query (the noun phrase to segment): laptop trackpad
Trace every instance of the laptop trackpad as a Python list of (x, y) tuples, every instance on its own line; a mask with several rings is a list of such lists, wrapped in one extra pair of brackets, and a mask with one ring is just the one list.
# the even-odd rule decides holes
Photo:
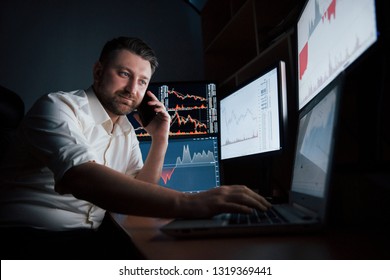
[(291, 223), (301, 223), (302, 221), (310, 223), (316, 220), (314, 216), (309, 215), (298, 209), (289, 205), (273, 205), (274, 209), (279, 213), (286, 219)]

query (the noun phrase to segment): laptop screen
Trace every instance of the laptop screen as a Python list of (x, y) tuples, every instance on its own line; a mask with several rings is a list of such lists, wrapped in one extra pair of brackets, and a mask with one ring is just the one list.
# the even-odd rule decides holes
[[(198, 192), (207, 190), (216, 187), (220, 185), (220, 179), (218, 157), (218, 143), (216, 135), (207, 137), (173, 138), (169, 138), (169, 143), (164, 162), (162, 174), (159, 185), (179, 191), (186, 192)], [(144, 161), (148, 153), (150, 147), (151, 141), (141, 141), (140, 146)]]
[(341, 78), (335, 80), (318, 95), (300, 115), (294, 166), (293, 171), (292, 188), (292, 192), (303, 194), (318, 198), (325, 198), (327, 193), (327, 188), (333, 151), (333, 146), (336, 122), (336, 116), (341, 85)]

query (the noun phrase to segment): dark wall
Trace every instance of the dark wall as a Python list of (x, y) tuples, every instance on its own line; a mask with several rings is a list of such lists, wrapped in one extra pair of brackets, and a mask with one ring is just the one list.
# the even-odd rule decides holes
[(200, 16), (190, 5), (181, 0), (113, 0), (109, 1), (97, 0), (71, 0), (67, 1), (57, 0), (3, 0), (0, 4), (0, 84), (18, 93), (24, 101), (27, 110), (39, 96), (48, 92), (59, 90), (73, 90), (88, 87), (92, 81), (92, 67), (96, 60), (104, 43), (111, 38), (123, 35), (140, 37), (150, 44), (155, 50), (161, 64), (154, 76), (152, 81), (198, 80), (203, 78), (203, 61)]

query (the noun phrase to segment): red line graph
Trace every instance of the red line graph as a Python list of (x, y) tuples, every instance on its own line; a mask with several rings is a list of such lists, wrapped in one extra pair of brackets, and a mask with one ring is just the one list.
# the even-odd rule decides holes
[(171, 179), (172, 174), (173, 174), (176, 167), (176, 166), (172, 168), (164, 168), (162, 171), (161, 178), (166, 186), (167, 182)]
[(203, 104), (199, 106), (190, 106), (192, 107), (185, 106), (182, 104), (181, 106), (177, 104), (175, 108), (174, 109), (175, 111), (182, 110), (188, 110), (203, 109), (207, 109), (207, 106), (203, 105)]
[(185, 95), (179, 92), (174, 90), (171, 90), (167, 92), (170, 94), (172, 94), (179, 98), (183, 100), (188, 99), (192, 99), (201, 101), (205, 101), (206, 102), (207, 100), (208, 99), (200, 96), (187, 94)]
[(189, 115), (186, 117), (180, 116), (178, 112), (176, 111), (174, 115), (172, 117), (171, 125), (177, 122), (177, 123), (179, 127), (188, 123), (189, 122), (194, 125), (194, 129), (195, 133), (199, 128), (203, 128), (207, 129), (207, 125), (203, 123), (196, 119), (194, 119)]

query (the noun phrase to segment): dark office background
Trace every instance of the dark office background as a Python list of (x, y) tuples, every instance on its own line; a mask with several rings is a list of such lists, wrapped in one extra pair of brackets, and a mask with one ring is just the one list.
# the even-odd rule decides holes
[(63, 90), (73, 90), (88, 87), (92, 81), (92, 67), (98, 57), (103, 44), (109, 39), (120, 35), (141, 37), (155, 49), (161, 65), (152, 79), (156, 81), (179, 80), (198, 80), (203, 78), (203, 64), (201, 26), (200, 16), (195, 8), (182, 0), (116, 0), (106, 1), (102, 0), (86, 1), (71, 0), (67, 1), (55, 0), (5, 0), (0, 2), (0, 84), (18, 93), (23, 99), (28, 110), (38, 96), (52, 91)]

